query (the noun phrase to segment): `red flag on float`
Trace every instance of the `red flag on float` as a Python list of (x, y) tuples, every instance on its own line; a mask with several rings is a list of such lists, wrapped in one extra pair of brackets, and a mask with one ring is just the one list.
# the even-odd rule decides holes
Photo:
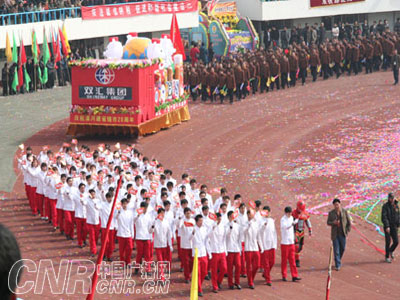
[(170, 33), (171, 40), (173, 44), (175, 49), (176, 49), (176, 53), (174, 54), (181, 54), (183, 58), (183, 60), (186, 60), (186, 58), (183, 44), (177, 20), (176, 14), (173, 14), (171, 26)]

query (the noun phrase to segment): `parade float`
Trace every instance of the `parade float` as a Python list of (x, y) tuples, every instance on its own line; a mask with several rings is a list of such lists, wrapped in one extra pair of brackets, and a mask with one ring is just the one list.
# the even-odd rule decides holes
[(134, 34), (130, 34), (124, 47), (116, 38), (111, 38), (104, 55), (105, 59), (89, 59), (70, 62), (72, 74), (72, 105), (70, 111), (70, 122), (67, 133), (74, 136), (79, 135), (143, 135), (152, 133), (190, 119), (187, 103), (187, 97), (184, 92), (183, 79), (183, 60), (182, 55), (176, 53), (171, 40), (167, 35), (163, 35), (161, 39), (151, 39), (139, 37)]
[(216, 4), (213, 8), (209, 9), (207, 14), (200, 12), (199, 15), (199, 27), (190, 29), (182, 30), (182, 36), (191, 43), (192, 41), (204, 43), (205, 47), (208, 48), (211, 41), (214, 52), (217, 56), (222, 56), (244, 50), (253, 50), (259, 47), (259, 37), (250, 19), (246, 17), (239, 17), (237, 14), (236, 2), (222, 2)]

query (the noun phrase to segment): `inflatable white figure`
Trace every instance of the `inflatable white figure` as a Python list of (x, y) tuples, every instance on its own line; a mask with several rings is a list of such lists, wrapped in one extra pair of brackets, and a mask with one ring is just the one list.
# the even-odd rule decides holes
[(149, 59), (163, 58), (164, 56), (163, 50), (160, 43), (160, 39), (155, 39), (153, 38), (152, 40), (152, 44), (148, 46), (147, 54)]
[(171, 66), (173, 63), (172, 55), (176, 52), (176, 50), (173, 45), (172, 41), (169, 39), (167, 35), (162, 35), (162, 38), (160, 39), (160, 43), (162, 50), (162, 55), (164, 56), (160, 57), (163, 59), (165, 67), (167, 68)]
[(106, 51), (103, 52), (105, 58), (110, 59), (121, 59), (121, 58), (123, 54), (123, 47), (121, 42), (119, 42), (118, 37), (110, 37), (109, 39), (109, 43), (107, 46)]

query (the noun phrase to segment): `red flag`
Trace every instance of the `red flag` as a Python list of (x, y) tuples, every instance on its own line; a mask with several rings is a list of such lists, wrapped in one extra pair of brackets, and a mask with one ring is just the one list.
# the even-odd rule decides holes
[[(22, 39), (20, 41), (20, 49), (18, 65), (18, 89), (20, 89), (23, 85), (24, 81), (23, 74), (23, 65), (26, 61), (26, 59), (25, 51)], [(23, 58), (25, 61), (25, 62), (23, 62)]]
[(140, 215), (144, 212), (144, 209), (142, 208), (138, 208), (140, 209), (136, 209), (137, 214)]
[(25, 49), (22, 38), (21, 40), (20, 51), (20, 60), (22, 65), (24, 65), (27, 61), (26, 52), (25, 54)]
[(55, 49), (55, 63), (57, 63), (57, 62), (61, 61), (61, 57), (60, 44), (60, 37), (61, 36), (57, 35), (57, 39)]
[(249, 201), (249, 206), (254, 209), (256, 208), (256, 205), (254, 201), (252, 200)]
[(187, 227), (194, 227), (194, 224), (193, 223), (184, 221), (184, 226)]
[(217, 216), (213, 213), (209, 212), (208, 216), (210, 217), (208, 218), (214, 221), (218, 220), (217, 219)]
[(61, 29), (59, 29), (59, 35), (61, 40), (62, 48), (62, 52), (64, 56), (68, 56), (68, 52), (65, 39), (64, 35), (62, 33)]
[(183, 58), (183, 60), (186, 60), (186, 58), (183, 44), (177, 20), (176, 14), (173, 14), (171, 26), (170, 33), (171, 40), (173, 44), (175, 49), (176, 49), (176, 53), (174, 54), (181, 54)]

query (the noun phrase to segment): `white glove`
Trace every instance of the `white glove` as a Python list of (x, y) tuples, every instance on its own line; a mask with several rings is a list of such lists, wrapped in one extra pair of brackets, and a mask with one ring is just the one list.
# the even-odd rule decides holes
[(209, 258), (211, 261), (212, 258), (212, 254), (209, 254)]
[(170, 246), (170, 250), (172, 254), (173, 251), (173, 246)]

